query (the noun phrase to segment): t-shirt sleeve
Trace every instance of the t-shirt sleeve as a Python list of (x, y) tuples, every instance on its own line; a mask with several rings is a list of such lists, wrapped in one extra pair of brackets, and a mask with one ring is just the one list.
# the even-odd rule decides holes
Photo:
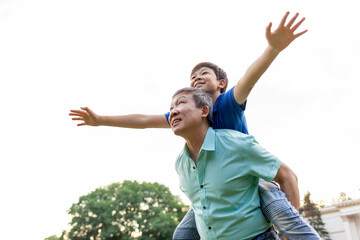
[(281, 161), (278, 158), (261, 146), (258, 143), (253, 136), (247, 136), (246, 141), (246, 147), (247, 157), (250, 174), (257, 177), (265, 179), (266, 181), (270, 181), (274, 179), (281, 165)]
[(164, 114), (169, 125), (170, 125), (169, 120), (169, 118), (170, 112)]
[(246, 107), (247, 100), (244, 100), (246, 101), (242, 104), (240, 106), (236, 101), (234, 96), (234, 92), (233, 92), (235, 87), (232, 87), (230, 90), (223, 94), (223, 104), (225, 104), (225, 103), (234, 109), (239, 108), (241, 108), (242, 111), (245, 111)]
[(234, 87), (227, 92), (220, 95), (216, 101), (214, 108), (214, 129), (231, 129), (239, 131), (243, 133), (248, 134), (248, 130), (246, 120), (244, 113), (246, 106), (246, 100), (243, 104), (239, 105), (236, 101), (234, 97), (233, 90), (234, 92)]

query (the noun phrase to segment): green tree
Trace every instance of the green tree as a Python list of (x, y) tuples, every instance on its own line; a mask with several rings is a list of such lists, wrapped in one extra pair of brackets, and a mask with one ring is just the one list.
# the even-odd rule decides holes
[(44, 239), (47, 240), (59, 240), (59, 238), (55, 235), (51, 235), (53, 236), (50, 236)]
[(76, 240), (90, 240), (88, 239), (101, 240), (135, 239), (142, 240), (154, 240), (171, 239), (174, 230), (189, 208), (183, 204), (179, 198), (171, 194), (170, 190), (166, 187), (158, 183), (139, 183), (135, 181), (125, 181), (122, 183), (116, 183), (103, 187), (99, 188), (85, 196), (81, 196), (78, 203), (72, 205), (68, 212), (72, 215), (71, 228), (65, 239)]
[(325, 228), (325, 224), (322, 220), (320, 212), (318, 205), (313, 202), (312, 201), (310, 192), (307, 192), (304, 197), (304, 203), (302, 207), (300, 209), (300, 213), (303, 213), (306, 218), (308, 219), (309, 223), (318, 233), (320, 235), (322, 239), (327, 240), (331, 240), (329, 233)]

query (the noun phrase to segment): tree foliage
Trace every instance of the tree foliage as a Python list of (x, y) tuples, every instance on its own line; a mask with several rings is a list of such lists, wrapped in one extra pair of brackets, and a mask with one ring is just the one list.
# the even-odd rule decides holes
[(45, 240), (59, 240), (59, 238), (55, 235), (51, 235), (53, 236), (50, 236), (44, 239)]
[(322, 220), (320, 212), (318, 205), (311, 200), (311, 196), (310, 192), (307, 192), (304, 197), (304, 203), (302, 207), (300, 209), (300, 213), (303, 213), (306, 218), (308, 219), (309, 223), (318, 233), (324, 240), (331, 240), (329, 233), (325, 228), (325, 224)]
[(135, 181), (125, 181), (122, 183), (116, 183), (103, 187), (99, 188), (87, 195), (80, 197), (79, 202), (72, 205), (68, 212), (72, 215), (71, 228), (66, 237), (72, 240), (115, 240), (122, 239), (155, 240), (171, 239), (174, 230), (188, 209), (181, 201), (178, 197), (173, 196), (168, 188), (158, 183), (139, 183)]

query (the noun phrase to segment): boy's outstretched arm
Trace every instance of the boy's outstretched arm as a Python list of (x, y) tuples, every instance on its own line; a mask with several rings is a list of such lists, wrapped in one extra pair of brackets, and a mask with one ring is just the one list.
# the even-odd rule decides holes
[(113, 116), (106, 116), (98, 115), (89, 108), (87, 107), (82, 107), (81, 110), (70, 110), (69, 116), (74, 116), (71, 120), (83, 121), (76, 126), (90, 125), (88, 126), (108, 126), (130, 128), (168, 128), (170, 127), (165, 116), (166, 115), (154, 115), (136, 114)]
[(237, 84), (234, 89), (234, 97), (238, 104), (244, 103), (252, 89), (258, 80), (267, 69), (280, 52), (285, 49), (288, 45), (298, 37), (307, 32), (307, 30), (298, 33), (294, 33), (297, 29), (302, 23), (305, 19), (304, 17), (294, 25), (295, 22), (299, 14), (297, 12), (292, 19), (286, 24), (286, 20), (290, 12), (287, 12), (283, 17), (277, 29), (272, 32), (271, 29), (272, 23), (269, 23), (266, 29), (266, 36), (268, 43), (268, 45), (264, 52), (246, 71), (244, 75)]

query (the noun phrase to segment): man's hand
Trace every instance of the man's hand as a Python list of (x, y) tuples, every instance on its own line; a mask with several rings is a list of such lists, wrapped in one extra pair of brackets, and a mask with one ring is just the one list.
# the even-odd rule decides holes
[(84, 121), (76, 125), (79, 126), (87, 125), (94, 126), (98, 126), (100, 125), (99, 116), (87, 107), (81, 107), (82, 110), (70, 110), (69, 116), (77, 116), (71, 119), (74, 120), (75, 120)]
[(296, 13), (292, 19), (285, 25), (289, 12), (287, 12), (283, 17), (278, 27), (275, 31), (271, 32), (272, 23), (270, 22), (266, 29), (266, 36), (268, 43), (271, 48), (279, 53), (280, 52), (288, 46), (293, 40), (307, 32), (307, 30), (305, 30), (299, 33), (294, 33), (297, 29), (302, 23), (305, 19), (306, 18), (303, 18), (293, 26), (299, 14), (300, 13)]

